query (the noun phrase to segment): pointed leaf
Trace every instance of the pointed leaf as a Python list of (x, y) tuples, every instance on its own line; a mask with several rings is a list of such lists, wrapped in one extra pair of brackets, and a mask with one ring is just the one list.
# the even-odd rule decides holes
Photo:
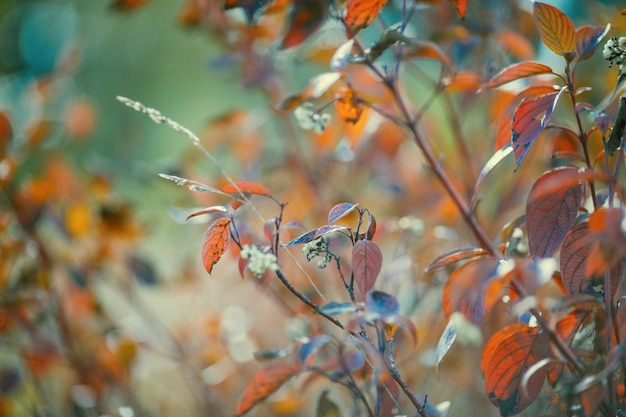
[(272, 195), (271, 191), (264, 186), (258, 183), (243, 181), (239, 181), (241, 182), (230, 183), (223, 187), (222, 191), (228, 194), (237, 195), (240, 193), (249, 194), (261, 195), (271, 197)]
[(465, 17), (466, 10), (467, 6), (467, 0), (447, 0), (454, 9), (461, 19), (464, 19)]
[(346, 11), (345, 21), (351, 33), (356, 33), (361, 29), (370, 25), (382, 10), (388, 0), (349, 0)]
[(358, 122), (363, 112), (363, 106), (352, 90), (348, 88), (341, 88), (335, 96), (335, 104), (338, 116), (345, 122), (354, 124)]
[(352, 212), (356, 208), (358, 207), (358, 203), (354, 204), (350, 203), (339, 203), (330, 210), (328, 214), (328, 224), (331, 224), (342, 218)]
[[(560, 266), (563, 284), (570, 294), (589, 294), (599, 298), (603, 296), (604, 290), (604, 276), (588, 276), (586, 273), (588, 260), (596, 242), (597, 237), (589, 231), (589, 222), (582, 222), (578, 224), (569, 232), (564, 241), (560, 253)], [(622, 278), (624, 267), (623, 261), (619, 261), (610, 271), (611, 297), (613, 297)]]
[(485, 389), (491, 402), (499, 409), (502, 416), (509, 416), (521, 412), (536, 399), (542, 388), (548, 369), (543, 368), (534, 373), (526, 383), (526, 396), (521, 391), (521, 380), (528, 369), (550, 355), (549, 342), (544, 334), (539, 332), (539, 327), (530, 327), (524, 324), (515, 324), (499, 331), (488, 342), (484, 350), (481, 366), (485, 379)]
[(556, 54), (562, 56), (566, 53), (575, 51), (576, 46), (575, 31), (574, 23), (561, 11), (557, 8), (544, 3), (533, 2), (533, 15), (538, 28), (543, 43)]
[(188, 221), (192, 218), (202, 215), (207, 214), (218, 212), (222, 212), (223, 213), (227, 212), (227, 209), (223, 206), (212, 206), (197, 211), (192, 213), (187, 216), (185, 220)]
[(218, 262), (227, 248), (229, 239), (229, 228), (231, 220), (226, 218), (222, 218), (214, 221), (205, 234), (202, 241), (202, 246), (201, 257), (206, 271), (210, 274), (214, 265)]
[(475, 184), (474, 189), (474, 196), (476, 196), (486, 178), (497, 165), (513, 152), (513, 148), (508, 143), (506, 146), (496, 151), (485, 164), (480, 172)]
[(449, 320), (443, 332), (438, 341), (435, 352), (435, 364), (437, 373), (439, 373), (439, 366), (443, 359), (454, 343), (457, 337), (457, 334), (455, 322), (453, 320)]
[(548, 94), (529, 100), (522, 101), (514, 113), (511, 126), (512, 130), (512, 137), (511, 142), (517, 167), (520, 165), (541, 132), (543, 131), (556, 107), (559, 98), (564, 90)]
[(575, 223), (579, 208), (582, 202), (583, 192), (582, 183), (577, 182), (572, 185), (565, 184), (559, 189), (547, 194), (542, 189), (543, 184), (549, 181), (556, 181), (578, 173), (578, 169), (571, 167), (565, 167), (552, 170), (545, 173), (535, 182), (528, 196), (526, 206), (526, 221), (530, 254), (535, 258), (546, 258), (552, 256), (571, 228)]
[(367, 294), (373, 287), (380, 271), (382, 267), (382, 263), (383, 257), (378, 245), (371, 241), (365, 240), (360, 240), (354, 245), (352, 253), (352, 265), (354, 278), (357, 285), (363, 295)]
[(592, 56), (597, 47), (609, 31), (611, 25), (607, 23), (606, 27), (586, 25), (578, 28), (575, 35), (576, 41), (577, 60), (581, 61)]
[(214, 188), (190, 179), (183, 178), (173, 175), (163, 174), (161, 173), (157, 175), (161, 176), (160, 177), (173, 182), (177, 185), (187, 187), (189, 190), (197, 192), (210, 192), (230, 197), (230, 195), (226, 193)]
[(236, 416), (242, 416), (250, 410), (257, 404), (265, 399), (275, 392), (285, 383), (298, 372), (298, 368), (294, 365), (280, 364), (276, 364), (260, 371), (252, 377), (245, 388), (239, 400), (236, 411)]
[(460, 248), (446, 253), (439, 256), (434, 259), (428, 264), (424, 270), (424, 272), (428, 272), (436, 268), (442, 267), (459, 261), (473, 258), (486, 255), (489, 253), (487, 251), (481, 248)]
[(279, 48), (284, 49), (295, 47), (301, 44), (311, 36), (322, 24), (326, 16), (329, 3), (329, 0), (300, 0), (292, 3), (288, 19), (288, 28)]
[(366, 304), (366, 308), (368, 312), (373, 313), (381, 317), (394, 315), (399, 312), (399, 303), (395, 297), (387, 293), (380, 291), (371, 291), (367, 293)]
[(479, 92), (489, 88), (494, 88), (512, 81), (535, 75), (544, 74), (549, 74), (553, 73), (551, 68), (548, 66), (540, 63), (529, 61), (514, 64), (504, 68), (496, 74), (486, 83), (480, 87)]
[(349, 229), (345, 226), (333, 225), (326, 225), (319, 228), (312, 230), (301, 235), (284, 245), (286, 247), (292, 246), (298, 244), (307, 243), (316, 239), (322, 236), (336, 231)]

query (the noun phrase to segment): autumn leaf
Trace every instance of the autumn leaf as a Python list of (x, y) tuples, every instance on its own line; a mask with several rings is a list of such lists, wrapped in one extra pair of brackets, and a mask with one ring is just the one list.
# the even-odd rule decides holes
[(550, 355), (549, 341), (539, 328), (521, 324), (515, 324), (499, 331), (491, 338), (485, 347), (481, 364), (482, 371), (485, 378), (485, 389), (490, 400), (499, 409), (502, 416), (509, 416), (519, 413), (534, 401), (541, 391), (548, 370), (543, 368), (533, 374), (526, 384), (524, 396), (521, 391), (521, 382), (526, 372), (534, 365)]
[(608, 32), (610, 28), (610, 23), (605, 26), (607, 27), (586, 25), (578, 28), (575, 34), (576, 44), (577, 60), (581, 61), (592, 56), (597, 47)]
[(194, 212), (188, 215), (185, 220), (188, 221), (192, 218), (196, 217), (201, 215), (214, 213), (219, 212), (223, 213), (227, 212), (227, 209), (223, 206), (212, 206)]
[(511, 126), (512, 136), (511, 140), (517, 168), (519, 166), (540, 134), (547, 125), (561, 95), (564, 90), (558, 91), (532, 99), (522, 101), (514, 113)]
[(134, 10), (147, 4), (151, 0), (114, 0), (111, 5), (114, 10), (122, 12), (126, 12)]
[(561, 11), (557, 8), (544, 3), (533, 2), (533, 15), (538, 28), (543, 43), (556, 54), (563, 56), (564, 54), (574, 52), (576, 48), (576, 33), (574, 25), (570, 19)]
[(354, 204), (350, 203), (339, 203), (334, 206), (328, 213), (328, 224), (332, 224), (354, 211), (358, 207), (358, 203)]
[(350, 88), (343, 88), (337, 93), (335, 103), (338, 116), (345, 122), (355, 124), (360, 118), (363, 112), (363, 106)]
[(353, 34), (370, 25), (379, 14), (387, 2), (387, 0), (349, 0), (346, 11), (345, 21), (349, 30)]
[(249, 411), (256, 405), (274, 393), (285, 383), (297, 373), (298, 367), (286, 364), (276, 364), (260, 371), (254, 375), (245, 388), (239, 400), (236, 410), (236, 415), (241, 416), (245, 414)]
[(467, 0), (447, 0), (454, 9), (459, 16), (464, 20), (465, 16), (467, 5)]
[(201, 257), (206, 271), (210, 274), (214, 265), (218, 262), (228, 247), (230, 219), (222, 218), (213, 222), (205, 234), (202, 241), (202, 246)]
[(446, 266), (450, 264), (464, 260), (483, 256), (488, 254), (488, 252), (481, 248), (460, 248), (443, 254), (438, 256), (434, 259), (425, 267), (424, 271), (427, 272), (440, 267)]
[(479, 92), (489, 88), (494, 88), (512, 81), (523, 78), (535, 75), (552, 73), (552, 69), (548, 66), (540, 63), (529, 61), (514, 64), (504, 68), (496, 74), (486, 83), (480, 87)]
[(357, 285), (362, 295), (367, 294), (373, 287), (382, 267), (382, 253), (378, 246), (374, 242), (366, 240), (360, 240), (354, 245), (352, 253), (353, 257), (352, 263), (354, 278)]
[(567, 234), (570, 229), (575, 223), (579, 208), (582, 202), (583, 192), (582, 182), (577, 181), (572, 184), (566, 184), (550, 193), (545, 193), (542, 189), (542, 184), (554, 181), (558, 182), (569, 175), (574, 175), (578, 174), (578, 169), (571, 167), (565, 167), (552, 170), (545, 173), (535, 182), (527, 199), (526, 208), (526, 220), (530, 254), (534, 257), (543, 258), (552, 256)]
[(329, 0), (299, 0), (293, 2), (288, 21), (288, 28), (279, 48), (284, 49), (295, 47), (301, 44), (313, 34), (322, 24), (326, 16), (329, 3)]
[(239, 181), (241, 182), (230, 183), (223, 187), (222, 190), (225, 193), (235, 195), (239, 195), (239, 193), (248, 194), (261, 195), (271, 197), (272, 195), (271, 191), (266, 187), (262, 185), (257, 183), (244, 181)]

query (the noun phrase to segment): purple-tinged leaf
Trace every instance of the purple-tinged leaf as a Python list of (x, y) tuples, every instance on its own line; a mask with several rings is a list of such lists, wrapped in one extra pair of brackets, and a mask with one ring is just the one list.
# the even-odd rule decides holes
[(358, 208), (358, 203), (354, 204), (350, 203), (339, 203), (330, 210), (328, 214), (328, 224), (333, 224), (338, 220), (344, 217), (353, 211), (357, 206)]
[(611, 25), (607, 24), (605, 27), (599, 26), (584, 25), (577, 29), (575, 34), (577, 58), (578, 62), (584, 60), (592, 56), (598, 46), (610, 29)]
[(564, 89), (560, 91), (548, 94), (529, 100), (523, 100), (517, 108), (513, 116), (511, 127), (512, 129), (512, 138), (511, 140), (517, 168), (519, 166), (540, 134), (548, 123), (553, 112)]
[(301, 346), (298, 352), (298, 359), (301, 365), (305, 367), (309, 367), (312, 366), (314, 354), (319, 351), (322, 347), (328, 344), (332, 339), (327, 335), (321, 335), (312, 338)]
[(377, 224), (374, 216), (370, 213), (368, 213), (369, 220), (368, 229), (366, 233), (365, 239), (368, 240), (372, 240), (374, 237), (376, 232), (377, 226)]
[(371, 291), (367, 293), (365, 304), (367, 312), (378, 314), (383, 317), (394, 315), (399, 312), (399, 303), (395, 297), (387, 293), (380, 291)]
[(332, 301), (323, 305), (320, 309), (320, 311), (326, 314), (331, 315), (335, 315), (350, 312), (354, 312), (358, 311), (358, 307), (354, 304), (350, 302), (344, 302), (340, 303)]
[(307, 243), (329, 233), (341, 230), (347, 230), (348, 228), (344, 226), (332, 225), (326, 225), (319, 228), (312, 230), (301, 235), (284, 245), (285, 247), (294, 246), (292, 245)]
[(560, 188), (548, 194), (542, 190), (543, 184), (551, 180), (561, 184), (561, 180), (578, 173), (578, 168), (565, 167), (552, 170), (545, 173), (535, 182), (527, 199), (526, 210), (526, 221), (529, 244), (529, 253), (535, 258), (542, 258), (551, 257), (562, 242), (570, 229), (575, 223), (579, 208), (582, 202), (583, 192), (582, 184), (578, 181), (571, 185), (563, 181), (564, 185)]
[(445, 327), (443, 332), (438, 341), (435, 352), (435, 365), (437, 373), (439, 373), (439, 366), (443, 359), (450, 349), (454, 343), (457, 337), (456, 325), (455, 325), (454, 321), (450, 319)]
[(382, 267), (382, 262), (383, 258), (382, 253), (379, 248), (374, 242), (366, 240), (360, 240), (354, 245), (352, 253), (352, 269), (355, 281), (359, 289), (363, 295), (367, 294), (373, 287)]
[(496, 151), (485, 164), (482, 169), (475, 184), (474, 189), (474, 195), (476, 195), (487, 177), (497, 165), (505, 159), (508, 155), (512, 153), (513, 149), (509, 144)]
[(344, 226), (334, 225), (326, 225), (317, 229), (317, 231), (315, 235), (315, 239), (332, 232), (343, 230), (347, 230), (348, 228)]
[(428, 272), (434, 269), (448, 265), (459, 261), (478, 257), (483, 256), (488, 254), (487, 250), (480, 248), (475, 248), (462, 248), (451, 251), (441, 255), (432, 260), (425, 268), (424, 272)]

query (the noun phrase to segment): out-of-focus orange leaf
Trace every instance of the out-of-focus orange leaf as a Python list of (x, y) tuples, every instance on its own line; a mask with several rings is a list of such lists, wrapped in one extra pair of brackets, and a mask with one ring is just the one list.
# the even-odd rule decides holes
[(244, 181), (239, 181), (241, 182), (230, 183), (223, 187), (222, 191), (229, 194), (238, 195), (239, 193), (261, 195), (271, 197), (272, 195), (271, 191), (266, 187), (262, 185), (257, 183)]
[(281, 43), (281, 49), (286, 49), (298, 46), (311, 36), (322, 24), (326, 16), (329, 3), (329, 0), (300, 0), (293, 2), (291, 11), (289, 15), (289, 22), (288, 29)]
[(349, 0), (346, 11), (345, 21), (349, 29), (353, 34), (370, 25), (379, 14), (387, 2), (387, 0)]
[(230, 219), (222, 218), (213, 222), (205, 234), (202, 241), (202, 248), (201, 255), (204, 267), (209, 274), (211, 273), (213, 267), (220, 259), (226, 250), (228, 245), (229, 237), (229, 228), (231, 221)]
[(477, 73), (469, 71), (460, 71), (452, 77), (448, 77), (443, 80), (443, 84), (448, 92), (466, 92), (470, 91), (473, 92), (477, 90), (481, 84), (482, 81), (480, 77)]
[(96, 120), (96, 113), (92, 103), (89, 100), (81, 99), (74, 102), (69, 108), (66, 114), (66, 118), (65, 122), (67, 131), (69, 135), (77, 139), (82, 139), (88, 136), (93, 130)]
[(489, 88), (493, 88), (510, 82), (519, 79), (535, 75), (552, 73), (552, 69), (548, 66), (540, 63), (529, 61), (514, 64), (504, 68), (496, 74), (486, 83), (480, 87), (479, 92)]
[(567, 53), (574, 52), (576, 48), (576, 33), (574, 24), (562, 11), (555, 7), (544, 3), (533, 2), (533, 15), (538, 27), (541, 38), (544, 44), (555, 53), (562, 56)]
[(295, 94), (284, 99), (274, 107), (278, 110), (287, 112), (295, 110), (300, 104), (302, 104), (306, 97), (302, 94)]
[(52, 131), (53, 126), (51, 121), (42, 119), (37, 121), (28, 129), (26, 143), (31, 147), (37, 147)]
[(467, 0), (447, 0), (461, 18), (464, 19), (465, 17), (466, 10), (467, 6)]
[(544, 367), (533, 374), (525, 385), (527, 396), (522, 395), (521, 381), (527, 370), (532, 366), (550, 355), (549, 343), (544, 334), (536, 327), (530, 327), (524, 324), (515, 324), (499, 331), (488, 342), (484, 350), (481, 366), (485, 379), (485, 389), (491, 402), (498, 407), (502, 415), (507, 416), (517, 414), (533, 402), (541, 391), (548, 370)]
[(34, 375), (41, 375), (50, 369), (60, 358), (59, 354), (51, 343), (42, 343), (35, 347), (27, 350), (23, 352), (23, 357), (28, 368)]
[(111, 5), (112, 9), (122, 12), (126, 12), (134, 10), (147, 4), (151, 0), (114, 0)]
[(345, 122), (355, 124), (360, 118), (363, 112), (363, 107), (351, 89), (343, 88), (337, 94), (335, 103), (338, 115)]
[(501, 44), (503, 48), (521, 60), (527, 60), (532, 59), (535, 55), (535, 48), (528, 38), (518, 33), (508, 29), (503, 28), (494, 34), (495, 39)]
[(89, 206), (82, 202), (77, 202), (68, 207), (65, 214), (65, 226), (70, 235), (76, 238), (82, 237), (90, 231), (92, 226), (92, 221), (91, 210)]
[(202, 19), (203, 9), (201, 1), (197, 0), (188, 0), (179, 12), (177, 16), (177, 21), (181, 26), (186, 27), (192, 27), (198, 25)]
[(275, 392), (286, 382), (298, 372), (298, 367), (294, 365), (282, 364), (276, 364), (260, 371), (253, 376), (244, 390), (239, 400), (236, 410), (236, 416), (242, 416), (260, 402), (268, 397)]

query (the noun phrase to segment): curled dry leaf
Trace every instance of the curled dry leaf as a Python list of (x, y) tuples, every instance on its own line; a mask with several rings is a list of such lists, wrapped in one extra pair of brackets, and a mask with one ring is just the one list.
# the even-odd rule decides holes
[(230, 219), (222, 218), (213, 222), (205, 234), (202, 241), (202, 248), (201, 255), (204, 267), (209, 274), (211, 273), (213, 267), (219, 260), (228, 247)]

